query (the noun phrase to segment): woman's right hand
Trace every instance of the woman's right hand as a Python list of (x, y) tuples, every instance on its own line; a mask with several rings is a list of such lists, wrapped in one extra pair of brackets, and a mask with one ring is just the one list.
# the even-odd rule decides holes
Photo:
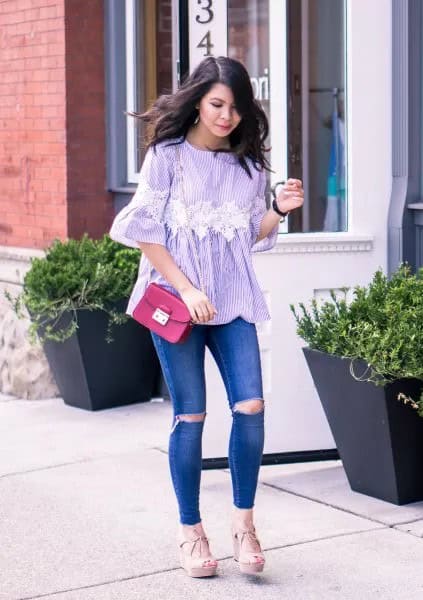
[(217, 313), (216, 309), (210, 302), (207, 295), (193, 286), (179, 292), (190, 313), (193, 323), (205, 323), (214, 318)]

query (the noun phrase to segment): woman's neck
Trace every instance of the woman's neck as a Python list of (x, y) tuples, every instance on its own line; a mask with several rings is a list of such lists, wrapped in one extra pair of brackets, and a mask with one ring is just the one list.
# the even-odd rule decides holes
[(229, 137), (225, 137), (221, 138), (213, 135), (200, 123), (190, 128), (187, 133), (186, 138), (189, 143), (201, 149), (207, 150), (230, 149)]

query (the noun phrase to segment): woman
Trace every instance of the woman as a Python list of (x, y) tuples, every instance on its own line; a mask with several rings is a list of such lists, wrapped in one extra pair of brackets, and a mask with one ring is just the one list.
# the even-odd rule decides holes
[(248, 73), (240, 62), (226, 57), (206, 57), (173, 95), (162, 95), (148, 112), (138, 116), (149, 126), (150, 139), (137, 190), (131, 202), (117, 215), (110, 232), (111, 238), (142, 250), (139, 276), (126, 311), (130, 314), (142, 296), (149, 281), (154, 281), (183, 299), (195, 324), (188, 339), (183, 344), (171, 344), (153, 332), (153, 339), (172, 400), (174, 416), (169, 442), (169, 465), (179, 509), (180, 525), (179, 553), (182, 566), (192, 578), (216, 574), (217, 562), (211, 553), (199, 511), (199, 494), (201, 470), (201, 442), (206, 409), (204, 370), (204, 356), (206, 345), (215, 358), (226, 387), (232, 420), (228, 454), (233, 490), (233, 514), (232, 533), (234, 556), (242, 572), (255, 573), (263, 570), (265, 560), (254, 527), (253, 508), (264, 441), (264, 405), (260, 360), (255, 323), (271, 317), (252, 268), (251, 252), (269, 249), (275, 244), (281, 216), (301, 206), (304, 197), (301, 181), (291, 179), (283, 186), (272, 208), (267, 209), (265, 199), (267, 161), (264, 155), (268, 126), (266, 115), (254, 98)]

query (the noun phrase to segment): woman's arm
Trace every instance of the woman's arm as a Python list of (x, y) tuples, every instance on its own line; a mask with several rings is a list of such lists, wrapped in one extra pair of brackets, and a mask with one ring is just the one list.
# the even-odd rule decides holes
[(271, 207), (264, 215), (260, 225), (260, 230), (255, 242), (256, 243), (263, 239), (267, 237), (270, 232), (274, 229), (281, 219), (281, 216), (276, 213)]
[(169, 282), (172, 287), (178, 291), (182, 299), (189, 309), (192, 320), (195, 322), (205, 323), (213, 318), (217, 312), (204, 293), (193, 286), (191, 282), (179, 268), (165, 246), (160, 244), (143, 242), (138, 244), (141, 250), (156, 270)]
[[(278, 207), (282, 212), (290, 212), (295, 209), (301, 207), (304, 201), (304, 193), (301, 180), (295, 179), (288, 179), (282, 188), (276, 199)], [(256, 242), (257, 242), (263, 239), (274, 229), (281, 219), (281, 217), (271, 208), (265, 213), (261, 222), (258, 236)]]
[(170, 285), (176, 289), (179, 293), (183, 292), (192, 287), (192, 284), (179, 268), (165, 246), (159, 244), (142, 242), (138, 244), (143, 253), (156, 270), (168, 281)]

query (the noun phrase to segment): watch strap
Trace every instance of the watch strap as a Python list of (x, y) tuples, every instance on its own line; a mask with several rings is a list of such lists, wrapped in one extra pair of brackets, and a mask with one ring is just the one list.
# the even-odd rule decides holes
[(279, 208), (277, 204), (276, 199), (273, 199), (272, 202), (272, 209), (279, 215), (285, 218), (289, 213), (289, 211), (287, 212), (282, 212)]

